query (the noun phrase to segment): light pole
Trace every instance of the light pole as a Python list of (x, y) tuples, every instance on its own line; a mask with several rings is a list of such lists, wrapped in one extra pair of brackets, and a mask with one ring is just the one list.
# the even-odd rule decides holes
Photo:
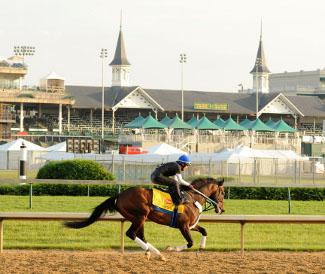
[(256, 64), (255, 62), (256, 70), (256, 119), (258, 119), (258, 87), (259, 83), (258, 76), (258, 68), (260, 64), (261, 66), (261, 58), (256, 58)]
[(183, 54), (180, 54), (181, 71), (182, 87), (181, 109), (182, 107), (181, 111), (182, 121), (184, 121), (184, 98), (183, 81), (183, 64), (186, 63), (187, 59), (186, 54), (182, 53)]
[(239, 87), (241, 87), (241, 93), (243, 93), (243, 84), (238, 84)]
[(14, 51), (15, 55), (18, 55), (23, 57), (23, 66), (24, 64), (24, 60), (25, 56), (30, 56), (34, 55), (35, 51), (35, 47), (27, 46), (14, 46)]
[[(104, 142), (104, 58), (107, 58), (107, 49), (103, 48), (101, 50), (100, 58), (102, 58), (102, 130), (101, 134), (102, 132), (101, 138), (102, 136), (102, 141)], [(102, 144), (104, 145), (104, 143)]]
[[(35, 47), (27, 46), (14, 46), (14, 51), (15, 55), (17, 55), (22, 56), (23, 60), (23, 68), (24, 66), (24, 60), (25, 56), (33, 56), (35, 53)], [(20, 91), (21, 89), (21, 77), (19, 77), (19, 81)]]

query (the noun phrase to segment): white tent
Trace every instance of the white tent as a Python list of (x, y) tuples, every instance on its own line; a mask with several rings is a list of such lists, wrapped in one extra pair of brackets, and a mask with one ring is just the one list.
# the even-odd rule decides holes
[(36, 159), (36, 157), (40, 156), (48, 152), (48, 149), (42, 147), (27, 141), (23, 139), (18, 139), (11, 142), (4, 144), (0, 146), (0, 170), (8, 169), (9, 170), (16, 170), (19, 168), (20, 146), (22, 145), (23, 141), (27, 148), (27, 169), (31, 169), (35, 170), (39, 169), (42, 164), (42, 160)]
[(56, 151), (53, 150), (48, 153), (45, 154), (37, 157), (37, 159), (42, 159), (48, 161), (52, 161), (69, 160), (74, 159), (75, 157), (74, 153), (68, 153), (64, 152)]
[(41, 89), (50, 90), (60, 90), (64, 89), (65, 85), (65, 79), (54, 72), (52, 72), (44, 78), (40, 79), (40, 85)]
[(165, 143), (162, 143), (155, 146), (146, 149), (144, 150), (149, 151), (150, 154), (156, 154), (163, 155), (178, 154), (187, 155), (187, 153), (181, 150), (169, 145)]
[(50, 152), (51, 151), (66, 152), (66, 142), (63, 142), (49, 147), (47, 148)]
[(272, 157), (260, 150), (253, 149), (246, 146), (243, 146), (238, 148), (230, 151), (229, 152), (235, 153), (241, 156), (243, 156), (249, 158), (272, 158)]

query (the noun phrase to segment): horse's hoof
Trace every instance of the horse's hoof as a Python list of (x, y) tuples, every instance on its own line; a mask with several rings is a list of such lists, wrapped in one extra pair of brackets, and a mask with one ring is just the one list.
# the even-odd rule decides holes
[(164, 256), (162, 254), (161, 256), (161, 260), (165, 262), (166, 262), (166, 260)]
[(169, 246), (167, 246), (164, 251), (167, 252), (171, 251), (171, 247)]
[(147, 251), (146, 250), (145, 255), (148, 261), (149, 260), (150, 260), (151, 253), (149, 252), (151, 251)]
[(200, 250), (197, 250), (196, 253), (196, 257), (198, 257)]

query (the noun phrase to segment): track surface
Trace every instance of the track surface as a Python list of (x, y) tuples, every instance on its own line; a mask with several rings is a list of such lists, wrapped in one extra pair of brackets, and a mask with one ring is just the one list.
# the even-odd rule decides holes
[(86, 273), (158, 273), (193, 273), (197, 272), (208, 273), (325, 273), (325, 252), (248, 252), (242, 257), (239, 252), (202, 252), (197, 258), (194, 251), (177, 253), (164, 253), (167, 262), (160, 261), (154, 254), (148, 262), (143, 252), (134, 251), (128, 252), (123, 255), (116, 251), (69, 251), (47, 250), (5, 250), (0, 256), (0, 273)]

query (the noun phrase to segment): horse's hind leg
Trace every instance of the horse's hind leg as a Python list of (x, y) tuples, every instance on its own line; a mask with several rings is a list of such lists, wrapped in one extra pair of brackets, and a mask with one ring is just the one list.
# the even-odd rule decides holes
[(201, 227), (198, 225), (197, 225), (193, 228), (192, 229), (193, 231), (197, 231), (201, 233), (202, 234), (202, 238), (199, 250), (197, 250), (197, 257), (199, 253), (199, 252), (203, 250), (205, 247), (206, 238), (207, 234), (206, 230), (202, 227)]
[(146, 240), (144, 234), (144, 225), (142, 225), (137, 232), (137, 237), (142, 240), (142, 241), (148, 245), (148, 249), (146, 250), (145, 254), (149, 261), (150, 257), (150, 252), (151, 252), (156, 255), (160, 256), (163, 261), (165, 261), (165, 259), (163, 255), (161, 254), (159, 250), (158, 250), (152, 245), (148, 242)]
[(186, 245), (174, 247), (167, 246), (166, 251), (181, 251), (188, 248), (192, 247), (193, 243), (193, 242), (190, 231), (189, 227), (185, 226), (183, 227), (179, 228), (184, 238), (187, 240), (188, 244)]
[(149, 260), (150, 256), (149, 250), (150, 251), (159, 256), (163, 261), (167, 261), (166, 260), (162, 254), (153, 246), (150, 243), (146, 242), (144, 235), (144, 230), (143, 225), (146, 218), (141, 219), (143, 220), (138, 220), (132, 223), (131, 227), (129, 229), (126, 233), (126, 235), (137, 243), (146, 251), (146, 255)]

